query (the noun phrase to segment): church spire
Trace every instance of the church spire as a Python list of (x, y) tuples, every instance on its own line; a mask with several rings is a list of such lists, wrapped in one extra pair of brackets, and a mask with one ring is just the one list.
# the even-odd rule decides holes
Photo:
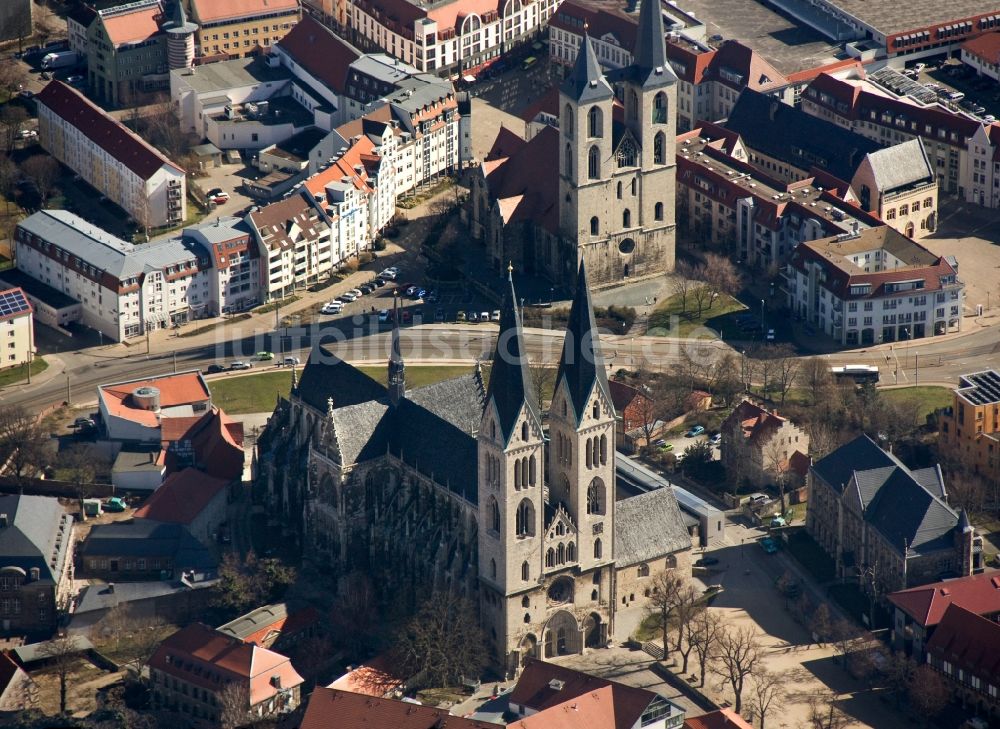
[(405, 368), (400, 346), (400, 340), (399, 323), (400, 317), (399, 300), (396, 292), (394, 290), (393, 295), (394, 300), (393, 309), (393, 325), (391, 337), (391, 347), (388, 368), (388, 392), (391, 403), (395, 406), (405, 397)]
[(600, 346), (599, 335), (596, 324), (584, 264), (581, 260), (578, 275), (577, 287), (572, 304), (556, 381), (556, 388), (565, 378), (569, 397), (575, 412), (577, 423), (581, 422), (588, 401), (595, 387), (602, 391), (608, 402), (611, 400), (605, 367)]
[(562, 93), (578, 102), (589, 102), (607, 99), (613, 96), (613, 90), (604, 78), (602, 70), (592, 43), (585, 29), (583, 39), (573, 69), (561, 86)]
[(635, 47), (633, 53), (633, 66), (648, 71), (667, 66), (665, 43), (665, 33), (660, 4), (660, 0), (641, 0)]
[(487, 408), (492, 400), (495, 405), (504, 442), (509, 442), (523, 406), (540, 427), (541, 419), (531, 380), (521, 324), (512, 279), (512, 267), (508, 266), (508, 279), (501, 311), (499, 332), (490, 375), (489, 388), (487, 394)]

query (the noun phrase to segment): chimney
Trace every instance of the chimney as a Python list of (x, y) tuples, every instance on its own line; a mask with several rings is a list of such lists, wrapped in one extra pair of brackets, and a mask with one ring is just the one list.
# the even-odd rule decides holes
[(8, 516), (5, 512), (0, 515), (0, 528), (6, 528), (8, 525)]
[(107, 592), (110, 594), (114, 594), (115, 590), (115, 584), (113, 583), (108, 583), (107, 588)]
[(277, 674), (271, 676), (270, 682), (273, 687), (279, 690), (281, 689), (281, 676)]

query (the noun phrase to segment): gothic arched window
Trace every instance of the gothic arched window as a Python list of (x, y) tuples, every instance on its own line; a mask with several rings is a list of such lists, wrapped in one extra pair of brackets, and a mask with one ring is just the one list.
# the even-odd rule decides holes
[(594, 559), (602, 559), (602, 543), (600, 538), (597, 538), (594, 543)]
[(654, 145), (653, 149), (654, 153), (654, 164), (665, 164), (665, 136), (661, 131), (654, 136)]
[(573, 173), (573, 151), (571, 145), (567, 144), (565, 150), (564, 154), (565, 162), (565, 169), (567, 177), (571, 177)]
[(600, 437), (600, 461), (601, 465), (605, 465), (607, 461), (607, 438), (605, 434)]
[(521, 566), (521, 579), (524, 581), (528, 581), (530, 577), (530, 568), (528, 562), (524, 561)]
[(595, 420), (599, 418), (599, 404), (596, 400), (592, 407), (592, 416)]
[(574, 542), (569, 542), (567, 549), (567, 561), (572, 562), (576, 562), (576, 548)]
[(536, 458), (534, 454), (531, 454), (529, 461), (529, 475), (528, 484), (533, 487), (536, 483), (536, 473), (537, 469), (536, 464)]
[(500, 529), (500, 513), (498, 504), (496, 498), (490, 495), (488, 505), (488, 514), (490, 530), (499, 535)]
[(622, 218), (623, 222), (623, 228), (631, 228), (631, 214), (629, 209), (624, 209)]
[(522, 423), (521, 433), (521, 437), (522, 441), (527, 441), (529, 434), (529, 429), (526, 421)]
[(652, 115), (652, 122), (658, 124), (663, 124), (667, 123), (667, 113), (668, 109), (667, 104), (667, 98), (665, 92), (659, 92), (654, 98), (654, 103)]
[(491, 578), (495, 580), (497, 576), (497, 567), (495, 559), (491, 559), (490, 564), (491, 574)]
[(521, 476), (520, 459), (515, 460), (514, 467), (514, 486), (515, 490), (520, 490), (521, 486)]
[(554, 566), (554, 551), (551, 547), (546, 551), (545, 563), (546, 567), (550, 568)]
[(597, 216), (593, 216), (590, 221), (590, 231), (591, 235), (599, 235), (599, 220)]
[(516, 516), (516, 532), (517, 536), (522, 537), (534, 536), (535, 530), (535, 512), (534, 507), (530, 500), (524, 499), (520, 503), (517, 509)]
[(621, 181), (619, 181), (616, 188), (617, 196), (618, 199), (622, 199), (623, 193), (623, 185)]
[(573, 109), (570, 104), (566, 104), (564, 108), (564, 117), (563, 128), (567, 137), (572, 137), (573, 133)]
[(595, 478), (588, 487), (587, 500), (587, 513), (597, 515), (605, 513), (605, 487), (603, 482), (600, 478)]
[(664, 218), (663, 214), (664, 210), (663, 202), (657, 202), (654, 207), (654, 219), (661, 222)]
[(595, 468), (600, 464), (600, 445), (599, 438), (594, 437), (592, 447), (593, 452), (592, 456), (592, 460)]
[(588, 136), (592, 138), (603, 137), (602, 126), (603, 116), (600, 108), (596, 106), (590, 108), (588, 115)]
[(629, 94), (628, 115), (629, 119), (634, 121), (638, 119), (639, 101), (636, 93), (633, 89)]
[(521, 470), (521, 480), (522, 488), (527, 488), (531, 482), (529, 479), (530, 475), (529, 468), (529, 458), (524, 458), (520, 460)]
[(589, 469), (593, 467), (593, 462), (592, 458), (593, 454), (592, 441), (589, 437), (586, 442), (585, 451), (586, 468)]
[(556, 553), (556, 564), (564, 564), (566, 560), (565, 546), (562, 542), (557, 546)]
[(588, 156), (588, 178), (593, 180), (600, 179), (600, 154), (597, 146), (593, 146), (589, 149)]

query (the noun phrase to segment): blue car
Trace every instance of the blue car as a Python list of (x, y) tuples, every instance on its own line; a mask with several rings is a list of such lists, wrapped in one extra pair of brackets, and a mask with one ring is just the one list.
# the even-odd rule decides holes
[(703, 426), (697, 425), (689, 430), (684, 436), (691, 438), (696, 437), (702, 434), (705, 430)]
[(777, 544), (771, 537), (766, 537), (761, 539), (759, 543), (761, 547), (765, 552), (767, 554), (775, 554), (778, 550)]

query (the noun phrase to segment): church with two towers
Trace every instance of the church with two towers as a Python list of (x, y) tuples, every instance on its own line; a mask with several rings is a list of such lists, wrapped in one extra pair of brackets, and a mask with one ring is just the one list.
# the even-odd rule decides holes
[(501, 129), (491, 149), (472, 179), (468, 212), (473, 236), (485, 244), (492, 265), (499, 271), (511, 260), (518, 271), (543, 276), (560, 286), (570, 287), (580, 264), (585, 263), (594, 287), (613, 286), (673, 271), (675, 256), (675, 111), (677, 78), (666, 60), (663, 18), (657, 1), (641, 3), (632, 65), (604, 74), (590, 39), (586, 34), (571, 72), (558, 88), (558, 108), (547, 110), (558, 122), (527, 141), (509, 129)]
[(415, 605), (438, 589), (460, 593), (476, 605), (496, 669), (513, 676), (528, 657), (551, 657), (603, 647), (617, 637), (616, 622), (622, 615), (639, 615), (653, 588), (652, 580), (661, 569), (686, 564), (693, 539), (669, 486), (634, 495), (616, 489), (621, 458), (615, 451), (615, 414), (593, 314), (585, 264), (581, 262), (554, 391), (547, 413), (536, 399), (512, 277), (508, 272), (499, 332), (491, 366), (419, 388), (407, 388), (403, 337), (398, 327), (392, 329), (386, 386), (317, 345), (287, 399), (280, 402), (257, 446), (254, 475), (273, 516), (299, 544), (304, 558), (344, 584), (351, 573), (365, 573), (381, 596)]

